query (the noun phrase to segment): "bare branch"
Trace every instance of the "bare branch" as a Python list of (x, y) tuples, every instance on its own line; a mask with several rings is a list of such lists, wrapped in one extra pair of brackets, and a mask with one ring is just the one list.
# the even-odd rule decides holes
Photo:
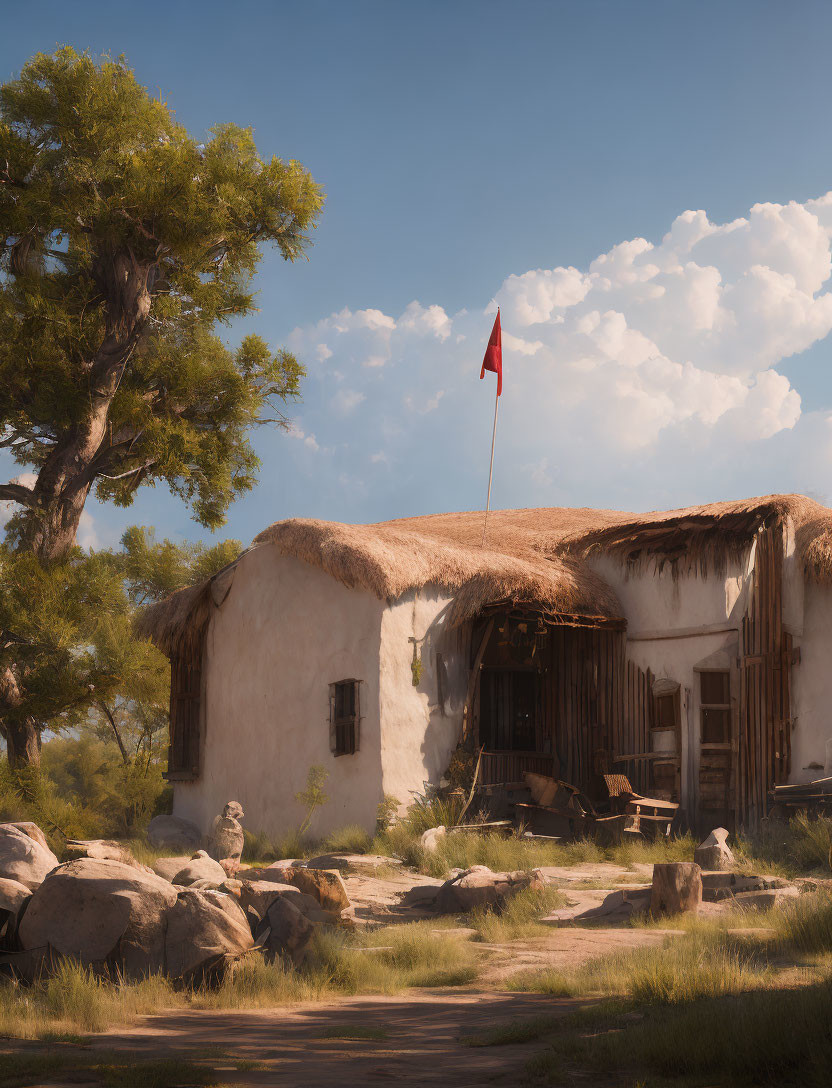
[(156, 458), (146, 462), (142, 465), (114, 476), (111, 476), (100, 472), (96, 474), (98, 477), (112, 481), (116, 481), (144, 471), (148, 469), (157, 463)]
[(33, 490), (23, 485), (14, 483), (9, 483), (4, 485), (0, 485), (0, 500), (9, 500), (20, 504), (33, 509), (37, 504), (35, 499)]

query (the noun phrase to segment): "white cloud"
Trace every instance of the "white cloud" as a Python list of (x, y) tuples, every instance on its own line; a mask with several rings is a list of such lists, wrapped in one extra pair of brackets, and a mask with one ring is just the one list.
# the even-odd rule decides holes
[(334, 412), (338, 415), (345, 416), (353, 412), (366, 398), (366, 394), (357, 390), (347, 389), (342, 389), (333, 397), (331, 402)]
[(302, 441), (304, 445), (314, 451), (318, 451), (320, 447), (314, 434), (307, 433), (293, 422), (289, 426), (287, 432), (289, 436), (298, 440)]
[[(564, 492), (591, 479), (608, 488), (613, 479), (625, 480), (627, 493), (647, 493), (665, 479), (671, 494), (679, 479), (714, 471), (708, 494), (722, 486), (730, 464), (750, 479), (778, 473), (773, 453), (800, 450), (799, 465), (832, 471), (832, 427), (824, 416), (802, 414), (800, 395), (777, 368), (783, 361), (825, 338), (832, 329), (832, 193), (804, 203), (754, 205), (745, 216), (719, 225), (700, 209), (681, 213), (657, 242), (638, 237), (614, 245), (582, 268), (556, 267), (507, 276), (488, 304), (450, 315), (442, 306), (412, 301), (396, 321), (378, 310), (342, 311), (294, 334), (293, 347), (305, 358), (325, 344), (352, 388), (322, 395), (323, 418), (314, 424), (317, 434), (367, 400), (373, 425), (354, 450), (363, 460), (394, 448), (396, 464), (409, 465), (433, 457), (461, 472), (458, 452), (471, 459), (471, 472), (480, 472), (478, 449), (489, 440), (494, 375), (481, 385), (476, 380), (497, 304), (503, 319), (504, 395), (501, 402), (498, 461), (518, 469), (518, 492), (506, 497), (511, 502), (579, 501), (581, 496)], [(771, 490), (776, 484), (768, 478), (743, 490)], [(410, 410), (404, 424), (396, 404)]]

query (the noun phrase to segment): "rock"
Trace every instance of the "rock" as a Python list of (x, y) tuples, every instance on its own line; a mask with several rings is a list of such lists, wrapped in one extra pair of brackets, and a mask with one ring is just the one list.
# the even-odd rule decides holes
[(166, 972), (170, 977), (197, 982), (220, 976), (229, 965), (253, 947), (252, 935), (245, 915), (237, 903), (224, 894), (203, 891), (190, 887), (180, 890), (173, 906), (168, 910), (164, 943)]
[(201, 845), (203, 836), (199, 828), (189, 820), (171, 815), (160, 815), (152, 819), (148, 825), (147, 834), (148, 841), (156, 848), (164, 848), (190, 850), (198, 849)]
[(756, 892), (789, 887), (789, 882), (780, 877), (750, 875), (727, 872), (701, 872), (701, 877), (703, 889), (703, 902), (718, 902), (730, 899), (740, 893), (749, 892)]
[(238, 864), (242, 854), (244, 843), (244, 833), (240, 822), (244, 816), (242, 807), (236, 800), (227, 803), (221, 815), (215, 818), (209, 838), (208, 851), (211, 857), (218, 861), (225, 859), (234, 859)]
[(436, 827), (427, 829), (422, 835), (420, 839), (420, 846), (425, 852), (432, 853), (436, 852), (439, 842), (446, 837), (447, 831), (445, 826), (440, 825)]
[(735, 905), (744, 909), (763, 910), (779, 907), (796, 898), (801, 894), (799, 888), (795, 886), (785, 886), (787, 887), (756, 891), (743, 891), (736, 894), (731, 901), (731, 906)]
[(686, 912), (697, 913), (702, 902), (702, 883), (700, 866), (692, 862), (678, 862), (674, 863), (658, 863), (654, 865), (650, 907), (651, 913), (655, 916), (662, 914), (674, 914)]
[(151, 868), (137, 861), (128, 847), (115, 840), (67, 840), (66, 847), (67, 860), (74, 860), (81, 857), (87, 857), (102, 860), (115, 860), (147, 872), (154, 872)]
[(181, 855), (170, 857), (158, 857), (152, 866), (153, 872), (167, 880), (173, 883), (173, 878), (191, 862), (191, 855)]
[(650, 906), (651, 900), (651, 889), (630, 888), (616, 890), (607, 895), (599, 906), (587, 910), (575, 916), (575, 920), (588, 921), (599, 919), (603, 919), (607, 922), (622, 922), (629, 921), (634, 915), (646, 913)]
[(542, 890), (544, 886), (543, 877), (539, 870), (496, 873), (484, 866), (474, 866), (447, 881), (439, 888), (436, 900), (436, 909), (441, 913), (464, 913), (481, 906), (499, 906), (506, 897), (524, 889)]
[(315, 925), (298, 908), (293, 897), (287, 896), (277, 896), (272, 902), (256, 933), (256, 942), (264, 948), (267, 959), (273, 959), (277, 956), (290, 960), (294, 965), (300, 965), (305, 957), (307, 946), (315, 931)]
[[(0, 824), (0, 877), (17, 881), (32, 890), (38, 887), (44, 879), (58, 864), (58, 860), (54, 853), (37, 838), (16, 824)], [(30, 825), (38, 830), (35, 825)]]
[(402, 894), (399, 901), (401, 906), (425, 909), (432, 908), (435, 904), (439, 891), (439, 887), (435, 885), (417, 885)]
[(225, 858), (219, 859), (219, 863), (225, 872), (227, 877), (234, 878), (240, 869), (240, 862), (238, 858)]
[(295, 886), (266, 880), (254, 881), (243, 880), (240, 892), (240, 905), (246, 911), (253, 910), (259, 919), (264, 919), (273, 902), (280, 898), (288, 898), (299, 911), (309, 920), (317, 924), (336, 924), (339, 920), (340, 914), (324, 910), (316, 898), (303, 892)]
[(694, 861), (702, 870), (723, 871), (730, 870), (736, 864), (734, 856), (727, 844), (729, 832), (723, 828), (715, 828), (694, 851)]
[(18, 937), (24, 949), (35, 949), (48, 944), (60, 955), (73, 957), (83, 964), (112, 967), (133, 978), (163, 970), (165, 963), (165, 933), (167, 912), (177, 900), (177, 890), (162, 878), (117, 861), (82, 858), (61, 865), (45, 879), (32, 896), (19, 926)]
[(29, 888), (15, 880), (0, 877), (0, 948), (14, 949), (15, 945), (14, 940), (17, 920), (21, 910), (32, 894)]
[(178, 871), (172, 879), (173, 885), (188, 886), (199, 880), (207, 880), (219, 887), (226, 879), (226, 874), (223, 868), (203, 850), (198, 850), (183, 868)]
[(15, 827), (26, 834), (37, 842), (47, 850), (51, 849), (44, 833), (36, 823), (29, 821), (22, 821), (16, 822), (12, 821), (9, 825)]
[(316, 899), (323, 909), (337, 915), (351, 904), (341, 876), (336, 870), (310, 869), (303, 866), (294, 866), (283, 863), (276, 863), (275, 865), (260, 869), (246, 871), (245, 876), (251, 880), (266, 880), (291, 885)]

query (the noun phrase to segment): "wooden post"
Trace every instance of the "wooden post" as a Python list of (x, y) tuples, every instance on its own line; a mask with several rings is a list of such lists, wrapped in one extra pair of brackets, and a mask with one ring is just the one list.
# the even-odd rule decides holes
[(495, 407), (492, 437), (490, 463), (487, 498), (481, 547), (485, 548), (488, 515), (490, 508), (490, 501), (492, 482), (494, 453), (499, 401), (499, 392), (495, 396)]

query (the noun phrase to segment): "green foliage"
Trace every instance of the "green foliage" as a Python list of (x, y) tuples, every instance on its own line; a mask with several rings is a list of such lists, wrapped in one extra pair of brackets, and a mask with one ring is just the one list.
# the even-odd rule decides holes
[(243, 550), (241, 542), (233, 539), (224, 540), (209, 548), (199, 542), (177, 544), (167, 539), (158, 543), (153, 527), (135, 526), (128, 529), (121, 538), (121, 552), (113, 555), (112, 560), (123, 579), (130, 600), (136, 607), (159, 600), (184, 587), (196, 584), (212, 576), (237, 559)]
[(301, 839), (308, 830), (315, 811), (320, 807), (328, 803), (329, 798), (324, 789), (328, 774), (324, 767), (317, 765), (312, 765), (308, 770), (305, 788), (295, 794), (295, 801), (307, 809), (306, 814), (298, 830), (298, 835)]
[(397, 817), (400, 804), (398, 798), (392, 795), (384, 795), (383, 799), (379, 804), (377, 808), (376, 821), (376, 834), (380, 835), (388, 831)]
[(550, 885), (542, 889), (523, 889), (507, 898), (497, 909), (490, 907), (476, 908), (469, 916), (469, 924), (476, 930), (479, 939), (490, 944), (496, 944), (516, 940), (544, 936), (552, 931), (553, 926), (541, 924), (540, 919), (566, 903), (566, 897), (555, 887)]
[[(81, 487), (96, 486), (99, 498), (128, 506), (138, 486), (161, 480), (193, 507), (196, 518), (212, 528), (221, 524), (232, 498), (253, 486), (258, 461), (245, 434), (252, 425), (265, 422), (287, 425), (281, 406), (298, 396), (303, 367), (288, 351), (272, 352), (258, 336), (248, 336), (232, 351), (212, 330), (254, 310), (251, 282), (263, 244), (270, 243), (290, 262), (303, 255), (323, 202), (322, 192), (299, 162), (260, 158), (251, 130), (231, 124), (216, 125), (203, 143), (189, 135), (163, 100), (150, 96), (123, 59), (96, 61), (66, 46), (52, 55), (37, 54), (23, 66), (19, 78), (0, 87), (0, 385), (0, 431), (17, 462), (53, 470), (57, 453), (95, 431), (95, 447), (79, 444)], [(15, 540), (30, 538), (41, 511), (29, 502), (10, 525)]]
[(320, 845), (322, 853), (340, 853), (363, 854), (370, 850), (372, 843), (372, 837), (359, 825), (347, 825), (328, 834), (322, 841)]

